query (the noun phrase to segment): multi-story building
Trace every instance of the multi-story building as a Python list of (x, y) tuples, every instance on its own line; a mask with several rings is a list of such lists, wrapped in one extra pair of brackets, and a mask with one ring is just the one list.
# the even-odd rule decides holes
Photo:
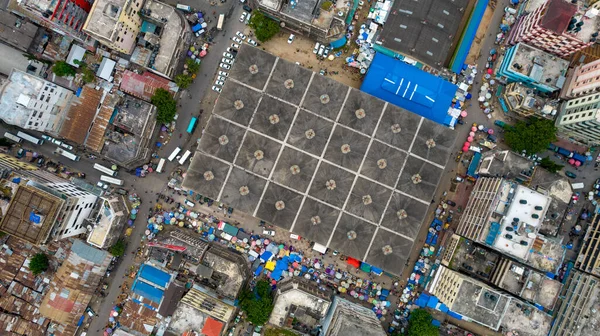
[(15, 69), (11, 74), (8, 81), (0, 88), (0, 119), (9, 124), (18, 126), (25, 129), (29, 129), (53, 134), (57, 134), (61, 128), (74, 96), (73, 92), (36, 76)]
[(31, 22), (24, 20), (20, 17), (12, 13), (2, 10), (0, 12), (0, 41), (1, 41), (23, 52), (26, 52), (30, 46), (38, 31), (39, 27)]
[(581, 270), (600, 277), (600, 260), (599, 256), (600, 252), (600, 215), (596, 214), (593, 219), (591, 224), (588, 227), (576, 262), (575, 267)]
[(87, 39), (84, 33), (81, 31), (92, 6), (93, 0), (11, 0), (8, 5), (8, 10), (15, 12), (21, 15), (26, 16), (34, 22), (39, 24), (60, 34), (65, 35), (83, 42)]
[(561, 105), (561, 110), (556, 122), (557, 129), (563, 135), (581, 143), (588, 145), (600, 144), (600, 92), (570, 99)]
[(565, 81), (565, 76), (569, 63), (568, 61), (559, 58), (541, 50), (528, 45), (524, 43), (520, 43), (509, 48), (498, 63), (499, 65), (496, 72), (496, 77), (509, 83), (516, 82), (520, 83), (544, 93), (550, 93), (561, 89)]
[(561, 98), (566, 99), (578, 97), (586, 95), (600, 91), (600, 59), (586, 64), (579, 65), (569, 70), (565, 84), (561, 92)]
[(331, 305), (329, 311), (322, 321), (322, 330), (320, 335), (327, 336), (342, 336), (351, 335), (374, 336), (381, 336), (386, 335), (379, 320), (373, 311), (358, 304), (349, 301), (338, 296), (335, 296)]
[(296, 278), (282, 281), (278, 287), (274, 301), (274, 308), (269, 320), (270, 324), (282, 326), (288, 328), (293, 328), (293, 320), (296, 320), (311, 329), (315, 328), (319, 321), (324, 317), (328, 310), (331, 303), (331, 292), (319, 289), (316, 285), (301, 278)]
[[(576, 52), (585, 48), (594, 43), (598, 35), (598, 20), (597, 9), (589, 8), (586, 1), (548, 0), (536, 8), (526, 8), (531, 11), (520, 18), (516, 25), (512, 28), (508, 43), (513, 44), (524, 42), (558, 56), (566, 58)], [(540, 2), (531, 2), (533, 6)]]
[(87, 224), (94, 228), (91, 233), (88, 235), (87, 242), (92, 245), (102, 249), (111, 246), (117, 239), (120, 235), (128, 217), (128, 213), (126, 205), (121, 197), (114, 197), (106, 198), (102, 197), (94, 208), (94, 210), (89, 219), (86, 220)]
[(136, 38), (141, 29), (142, 23), (142, 19), (139, 11), (143, 5), (143, 1), (123, 0), (96, 0), (91, 8), (89, 16), (83, 25), (83, 31), (104, 45), (112, 49), (129, 55), (133, 52), (136, 42)]
[(469, 198), (467, 205), (459, 223), (456, 233), (469, 239), (474, 240), (478, 240), (484, 229), (491, 217), (500, 200), (500, 194), (503, 181), (501, 178), (496, 178), (480, 177), (477, 181)]
[(515, 82), (506, 85), (503, 93), (502, 98), (509, 112), (512, 112), (523, 117), (536, 116), (553, 120), (556, 115), (558, 102), (554, 101), (548, 101), (535, 93), (535, 91), (519, 83)]

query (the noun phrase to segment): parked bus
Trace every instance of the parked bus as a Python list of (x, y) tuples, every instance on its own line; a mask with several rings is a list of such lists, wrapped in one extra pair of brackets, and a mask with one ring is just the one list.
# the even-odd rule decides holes
[(197, 118), (193, 116), (187, 128), (187, 133), (188, 133), (192, 134), (194, 131), (196, 127), (197, 122)]
[(125, 183), (122, 180), (111, 177), (105, 175), (101, 175), (100, 180), (108, 183), (117, 185), (121, 186)]
[(190, 6), (181, 4), (177, 4), (176, 7), (178, 9), (183, 10), (181, 11), (191, 12), (192, 10)]
[(113, 170), (99, 164), (95, 163), (93, 167), (95, 169), (102, 172), (103, 173), (110, 176), (114, 176), (113, 177), (117, 175), (117, 172)]
[(225, 16), (224, 14), (220, 14), (218, 20), (217, 26), (217, 30), (222, 30), (224, 22)]
[(23, 140), (19, 137), (8, 132), (5, 132), (4, 137), (8, 139), (17, 143), (21, 143), (22, 141)]
[(176, 147), (176, 148), (168, 158), (169, 161), (173, 161), (181, 150), (179, 147)]
[(189, 150), (186, 150), (186, 151), (182, 157), (180, 158), (179, 162), (182, 166), (185, 162), (189, 157), (191, 153)]
[(156, 171), (158, 173), (162, 173), (163, 171), (164, 165), (166, 161), (164, 158), (161, 158), (158, 164)]
[(55, 153), (59, 154), (73, 161), (78, 161), (80, 160), (80, 156), (72, 153), (63, 149), (59, 147), (57, 147), (55, 151)]
[(22, 139), (38, 145), (42, 145), (44, 142), (44, 140), (34, 137), (26, 133), (19, 131), (17, 134), (18, 137), (22, 138)]

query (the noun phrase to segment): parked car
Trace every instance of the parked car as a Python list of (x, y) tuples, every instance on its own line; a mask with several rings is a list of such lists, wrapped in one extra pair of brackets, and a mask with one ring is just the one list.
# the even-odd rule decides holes
[(320, 47), (320, 43), (318, 42), (316, 42), (313, 50), (313, 53), (316, 54), (318, 53)]
[(244, 4), (243, 9), (248, 12), (252, 12), (252, 8), (248, 7), (250, 6), (245, 5)]
[(245, 36), (242, 32), (238, 31), (236, 32), (236, 36), (243, 40), (247, 39), (246, 38), (246, 34)]
[(232, 40), (239, 45), (240, 43), (241, 45), (243, 41), (239, 38), (235, 36), (231, 38), (233, 39)]
[(293, 239), (297, 240), (301, 240), (301, 236), (292, 233), (291, 235), (290, 233), (290, 238)]
[(228, 215), (232, 215), (232, 214), (234, 210), (232, 207), (228, 207), (227, 212)]
[(325, 48), (324, 44), (323, 46), (322, 44), (319, 48), (318, 52), (317, 53), (318, 56), (322, 56), (324, 52)]
[(216, 86), (212, 86), (212, 90), (219, 93), (223, 90), (219, 87), (217, 86)]
[(220, 67), (224, 69), (228, 70), (232, 67), (229, 65), (224, 63), (220, 63)]
[(184, 203), (185, 203), (186, 206), (190, 207), (194, 207), (195, 205), (195, 203), (186, 199)]
[(510, 234), (505, 234), (505, 238), (508, 239), (513, 239), (513, 236)]
[(44, 138), (44, 140), (52, 142), (53, 138), (47, 135), (43, 135), (41, 136), (43, 140)]
[(105, 183), (100, 181), (96, 183), (96, 186), (104, 190), (107, 190), (109, 186)]
[(52, 139), (51, 142), (56, 145), (59, 146), (61, 146), (62, 145), (62, 141), (56, 139)]
[(60, 146), (68, 150), (73, 150), (74, 147), (73, 146), (63, 142)]
[(464, 180), (465, 179), (459, 176), (456, 176), (455, 179), (456, 182), (463, 182)]
[(565, 174), (567, 177), (575, 179), (578, 176), (572, 172), (569, 171), (565, 171)]
[(275, 231), (273, 230), (263, 230), (263, 233), (264, 235), (275, 236)]
[(228, 73), (224, 71), (219, 71), (218, 74), (219, 76), (228, 77)]
[(230, 53), (235, 56), (235, 53), (237, 53), (237, 50), (233, 48), (229, 47), (225, 50), (229, 53)]
[(231, 48), (238, 49), (240, 48), (239, 44), (233, 43), (231, 44)]
[(246, 12), (242, 12), (242, 13), (239, 19), (239, 22), (243, 22), (242, 23), (246, 20), (247, 14)]
[(234, 57), (231, 53), (225, 52), (223, 54), (224, 57), (232, 59)]
[(451, 200), (447, 200), (446, 203), (451, 206), (453, 207), (457, 205), (456, 204), (455, 202)]
[(216, 82), (215, 80), (215, 85), (222, 86), (224, 85), (224, 82), (222, 81), (217, 80)]
[(470, 271), (474, 270), (473, 269), (472, 266), (469, 265), (465, 263), (462, 263), (462, 267), (467, 270)]
[(227, 64), (231, 65), (233, 62), (232, 60), (224, 57), (221, 60), (221, 62)]
[(250, 45), (255, 46), (259, 45), (257, 43), (257, 42), (249, 38), (248, 37), (247, 41)]
[(44, 164), (45, 160), (43, 157), (39, 157), (37, 161), (37, 166), (40, 167)]
[(292, 44), (294, 40), (295, 36), (294, 34), (290, 34), (290, 35), (287, 41), (288, 44)]
[(226, 77), (220, 76), (219, 77), (218, 75), (217, 80), (220, 81), (224, 82), (226, 79)]
[(330, 49), (329, 47), (326, 47), (323, 53), (323, 57), (327, 57), (329, 53)]

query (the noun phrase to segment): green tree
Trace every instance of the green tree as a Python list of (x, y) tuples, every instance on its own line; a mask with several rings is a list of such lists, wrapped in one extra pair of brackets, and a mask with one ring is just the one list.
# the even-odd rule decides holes
[(265, 324), (268, 320), (273, 309), (273, 299), (269, 283), (263, 280), (261, 280), (256, 283), (255, 291), (245, 290), (240, 294), (240, 306), (247, 316), (247, 320), (257, 326)]
[(564, 165), (562, 165), (555, 163), (547, 157), (544, 157), (540, 162), (540, 166), (543, 168), (547, 169), (549, 172), (554, 173), (558, 172), (559, 171), (563, 168), (564, 168)]
[(124, 241), (122, 239), (118, 239), (110, 248), (109, 251), (113, 256), (118, 257), (123, 256), (125, 252), (126, 245)]
[(58, 76), (61, 77), (75, 76), (76, 72), (74, 68), (70, 65), (64, 61), (57, 61), (52, 68), (52, 72)]
[(151, 99), (151, 103), (157, 107), (157, 121), (164, 124), (170, 123), (173, 119), (176, 113), (177, 109), (177, 104), (170, 92), (164, 89), (160, 88), (155, 91), (155, 92)]
[(438, 336), (439, 332), (438, 327), (433, 326), (431, 323), (433, 319), (431, 315), (424, 309), (416, 309), (411, 312), (409, 318), (408, 336)]
[(37, 275), (47, 270), (49, 266), (49, 261), (47, 255), (44, 253), (38, 253), (30, 260), (29, 267), (30, 269), (34, 275)]
[(264, 42), (268, 40), (274, 36), (279, 32), (280, 28), (279, 24), (277, 22), (261, 13), (262, 12), (257, 12), (251, 17), (249, 25), (255, 30), (255, 36), (259, 41)]
[(556, 140), (556, 128), (551, 120), (535, 118), (530, 118), (527, 122), (521, 121), (517, 122), (513, 127), (507, 127), (505, 134), (505, 140), (510, 148), (517, 152), (525, 151), (529, 154), (533, 154), (541, 152), (547, 149), (548, 145), (552, 142)]
[(330, 11), (329, 10), (332, 6), (333, 5), (331, 1), (326, 1), (322, 3), (321, 8), (322, 9), (326, 11)]
[(174, 81), (178, 87), (182, 89), (186, 89), (192, 82), (192, 77), (188, 75), (184, 74), (180, 74), (175, 76)]
[(186, 61), (187, 69), (190, 74), (194, 74), (198, 72), (200, 68), (200, 64), (195, 62), (195, 60), (188, 58)]

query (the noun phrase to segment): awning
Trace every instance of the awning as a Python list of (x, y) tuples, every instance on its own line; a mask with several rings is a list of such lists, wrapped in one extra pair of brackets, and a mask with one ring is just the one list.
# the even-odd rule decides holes
[(346, 45), (347, 41), (346, 37), (344, 35), (343, 37), (337, 40), (330, 43), (331, 48), (333, 49), (337, 49)]
[(361, 263), (360, 261), (356, 259), (351, 257), (347, 257), (347, 260), (346, 260), (348, 264), (356, 268), (359, 268)]
[(327, 250), (327, 247), (318, 243), (315, 242), (312, 249), (320, 253), (325, 254)]

